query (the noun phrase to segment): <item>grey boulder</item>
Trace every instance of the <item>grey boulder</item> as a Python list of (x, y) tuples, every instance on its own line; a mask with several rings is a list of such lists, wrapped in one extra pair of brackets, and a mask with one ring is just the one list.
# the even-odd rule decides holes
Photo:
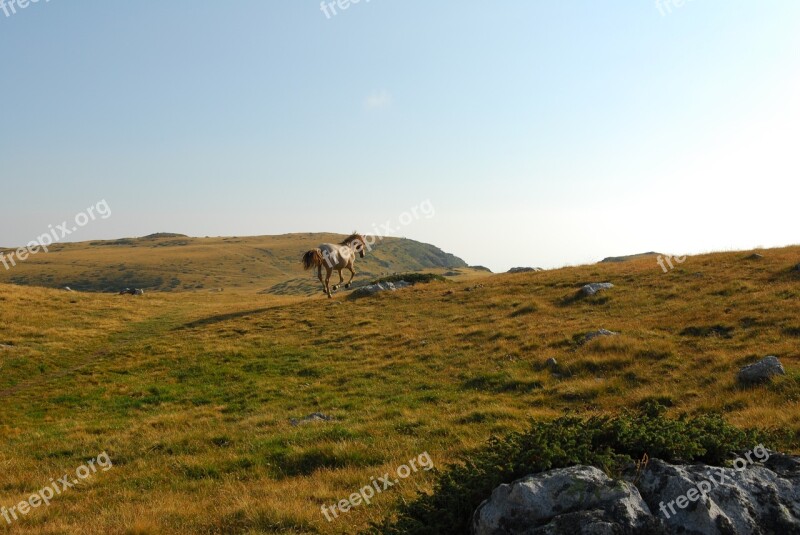
[(579, 296), (584, 297), (590, 297), (596, 295), (599, 291), (610, 289), (615, 287), (612, 283), (591, 283), (583, 286), (578, 292)]
[(474, 513), (472, 527), (474, 535), (587, 534), (594, 535), (624, 533), (661, 533), (658, 520), (654, 518), (636, 487), (625, 481), (611, 479), (600, 470), (590, 466), (576, 466), (568, 468), (553, 470), (521, 479), (510, 484), (502, 484), (494, 490), (490, 498), (482, 503)]
[(600, 329), (593, 332), (587, 333), (584, 339), (584, 343), (588, 343), (597, 338), (601, 337), (610, 336), (614, 336), (618, 335), (618, 333), (604, 329)]
[(354, 297), (362, 297), (374, 295), (381, 292), (388, 291), (395, 291), (410, 286), (411, 284), (405, 281), (398, 281), (396, 282), (386, 282), (378, 283), (362, 287), (354, 291), (352, 295)]
[(785, 370), (779, 360), (774, 356), (768, 356), (758, 362), (741, 368), (738, 373), (737, 377), (740, 383), (747, 384), (757, 384), (770, 381), (773, 376), (778, 375), (785, 375)]
[(587, 466), (575, 466), (536, 474), (496, 488), (489, 499), (483, 502), (473, 514), (472, 530), (475, 535), (532, 535), (633, 534), (752, 535), (800, 534), (800, 458), (767, 451), (760, 446), (733, 462), (734, 469), (704, 465), (673, 465), (654, 458), (642, 471), (631, 467), (619, 480), (611, 479), (598, 469)]
[(770, 451), (771, 455), (766, 462), (751, 465), (739, 464), (741, 470), (703, 465), (672, 465), (659, 460), (652, 460), (637, 482), (637, 487), (652, 512), (665, 522), (669, 533), (691, 533), (701, 535), (746, 534), (764, 535), (773, 533), (800, 534), (800, 460)]

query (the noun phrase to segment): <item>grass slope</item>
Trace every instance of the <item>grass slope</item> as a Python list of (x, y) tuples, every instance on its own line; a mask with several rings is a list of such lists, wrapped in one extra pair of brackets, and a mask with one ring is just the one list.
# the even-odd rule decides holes
[[(338, 502), (376, 478), (426, 451), (439, 469), (485, 443), (489, 436), (530, 429), (530, 420), (549, 421), (565, 414), (587, 417), (612, 415), (658, 400), (674, 415), (720, 413), (735, 426), (776, 434), (778, 446), (797, 452), (800, 435), (800, 274), (790, 271), (800, 260), (800, 247), (760, 251), (765, 258), (753, 261), (743, 252), (695, 256), (665, 275), (651, 258), (541, 272), (483, 277), (480, 281), (433, 282), (360, 300), (284, 297), (246, 291), (150, 293), (140, 298), (0, 285), (0, 506), (10, 506), (105, 450), (116, 465), (25, 517), (11, 528), (12, 533), (352, 533), (396, 514), (400, 503), (432, 488), (436, 474), (422, 471), (329, 524), (319, 508)], [(743, 389), (734, 382), (738, 367), (767, 355), (778, 355), (788, 372), (769, 385)], [(581, 284), (608, 281), (617, 286), (588, 299), (572, 299)], [(585, 334), (602, 327), (621, 334), (582, 343)], [(291, 423), (316, 411), (335, 418), (296, 426)], [(543, 365), (550, 356), (559, 360), (557, 376)], [(242, 260), (239, 268), (256, 269)]]
[[(102, 292), (117, 291), (127, 287), (163, 291), (204, 291), (222, 289), (256, 291), (281, 295), (311, 295), (319, 291), (319, 283), (308, 272), (303, 272), (300, 260), (304, 252), (326, 242), (340, 242), (344, 236), (329, 234), (296, 234), (239, 238), (193, 238), (169, 233), (142, 238), (54, 245), (47, 254), (39, 253), (7, 270), (0, 265), (0, 282), (56, 288), (70, 287), (74, 290)], [(387, 274), (438, 268), (465, 267), (464, 261), (431, 245), (400, 238), (385, 238), (377, 243), (367, 257), (356, 261), (356, 268), (360, 275), (354, 280), (360, 283)]]

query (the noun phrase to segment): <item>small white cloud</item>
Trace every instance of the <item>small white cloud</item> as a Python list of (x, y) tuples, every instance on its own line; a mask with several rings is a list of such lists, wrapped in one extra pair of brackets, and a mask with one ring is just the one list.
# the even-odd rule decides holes
[(392, 95), (387, 91), (384, 90), (379, 92), (371, 94), (365, 99), (364, 104), (365, 109), (370, 110), (378, 110), (388, 108), (392, 103)]

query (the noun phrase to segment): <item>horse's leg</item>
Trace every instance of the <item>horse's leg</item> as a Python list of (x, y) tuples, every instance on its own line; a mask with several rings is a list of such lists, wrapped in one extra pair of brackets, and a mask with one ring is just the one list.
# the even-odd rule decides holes
[(338, 284), (334, 285), (333, 290), (336, 291), (338, 290), (341, 285), (344, 281), (344, 279), (342, 275), (342, 270), (340, 269), (337, 270), (340, 280)]
[(332, 296), (329, 282), (331, 277), (332, 271), (332, 269), (326, 267), (326, 273), (325, 286), (326, 292), (329, 298), (332, 298)]
[(322, 272), (322, 265), (318, 266), (318, 276), (319, 280), (323, 287), (323, 292), (326, 293), (327, 293), (325, 286), (325, 283), (323, 279)]
[(345, 286), (345, 288), (350, 288), (353, 279), (356, 273), (354, 269), (353, 263), (350, 263), (347, 267), (347, 268), (350, 272), (351, 273), (350, 278)]

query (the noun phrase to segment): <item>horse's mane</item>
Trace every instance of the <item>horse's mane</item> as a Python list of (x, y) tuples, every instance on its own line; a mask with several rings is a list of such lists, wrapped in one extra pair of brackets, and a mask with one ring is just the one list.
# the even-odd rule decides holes
[(351, 245), (350, 244), (355, 241), (359, 241), (363, 244), (366, 244), (364, 237), (356, 232), (354, 232), (339, 244), (345, 246)]

